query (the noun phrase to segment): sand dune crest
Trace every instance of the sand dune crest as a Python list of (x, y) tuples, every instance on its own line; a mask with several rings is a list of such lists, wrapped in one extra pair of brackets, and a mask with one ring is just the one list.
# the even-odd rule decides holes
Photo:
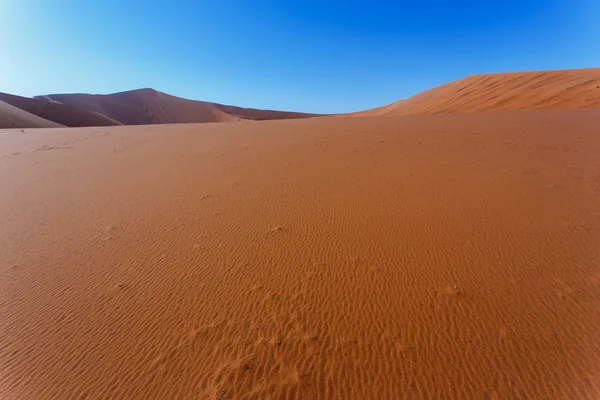
[(408, 99), (399, 101), (390, 105), (347, 115), (352, 116), (368, 116), (481, 112), (486, 111), (548, 109), (573, 109), (600, 108), (600, 69), (590, 69), (492, 74), (474, 75), (436, 87), (418, 94)]

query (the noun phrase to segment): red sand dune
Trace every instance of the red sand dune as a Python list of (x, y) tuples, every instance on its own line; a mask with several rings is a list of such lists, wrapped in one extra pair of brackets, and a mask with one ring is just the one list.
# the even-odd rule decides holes
[(104, 115), (68, 106), (34, 98), (29, 98), (2, 93), (0, 93), (0, 100), (19, 108), (31, 114), (67, 127), (84, 127), (121, 125), (120, 123)]
[(352, 116), (402, 115), (417, 114), (458, 113), (506, 110), (550, 109), (580, 109), (600, 107), (600, 69), (590, 69), (512, 73), (474, 75), (433, 88), (409, 98), (386, 106), (347, 115)]
[(126, 125), (157, 124), (216, 122), (226, 122), (247, 119), (257, 120), (272, 119), (306, 118), (316, 116), (312, 114), (249, 109), (181, 98), (173, 96), (151, 89), (136, 90), (106, 95), (76, 94), (54, 94), (46, 96), (68, 105), (101, 113), (117, 120)]
[(0, 226), (0, 399), (600, 399), (600, 156), (600, 110), (554, 110), (372, 118), (323, 118), (255, 123), (165, 125), (0, 132), (0, 188)]
[(0, 129), (13, 128), (41, 128), (64, 127), (64, 126), (51, 121), (46, 120), (0, 100)]

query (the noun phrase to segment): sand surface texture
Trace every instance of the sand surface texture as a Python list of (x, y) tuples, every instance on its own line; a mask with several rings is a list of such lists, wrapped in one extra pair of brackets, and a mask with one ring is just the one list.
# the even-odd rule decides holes
[(0, 131), (0, 399), (23, 399), (600, 399), (600, 131), (600, 113), (596, 109), (372, 118), (329, 118), (249, 123)]
[(600, 68), (591, 69), (548, 71), (474, 75), (430, 89), (405, 100), (371, 110), (350, 114), (356, 116), (403, 115), (448, 113), (460, 113), (507, 110), (558, 109), (573, 109), (600, 108)]

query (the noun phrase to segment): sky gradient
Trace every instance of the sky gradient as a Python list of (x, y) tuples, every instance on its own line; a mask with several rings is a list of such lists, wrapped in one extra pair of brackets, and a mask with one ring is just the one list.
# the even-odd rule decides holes
[(351, 112), (384, 105), (438, 85), (475, 73), (600, 67), (600, 0), (465, 1), (256, 1), (236, 0), (167, 2), (107, 0), (92, 2), (76, 0), (0, 0), (0, 91), (26, 96), (55, 93), (107, 93), (149, 87), (181, 97), (248, 107), (326, 113)]

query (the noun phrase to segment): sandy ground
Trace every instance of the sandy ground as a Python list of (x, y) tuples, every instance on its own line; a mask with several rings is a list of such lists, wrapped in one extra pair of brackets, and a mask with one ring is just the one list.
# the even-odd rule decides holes
[(368, 118), (329, 118), (287, 121), (12, 131), (0, 131), (0, 397), (4, 399), (484, 399), (600, 399), (600, 111), (574, 110)]

